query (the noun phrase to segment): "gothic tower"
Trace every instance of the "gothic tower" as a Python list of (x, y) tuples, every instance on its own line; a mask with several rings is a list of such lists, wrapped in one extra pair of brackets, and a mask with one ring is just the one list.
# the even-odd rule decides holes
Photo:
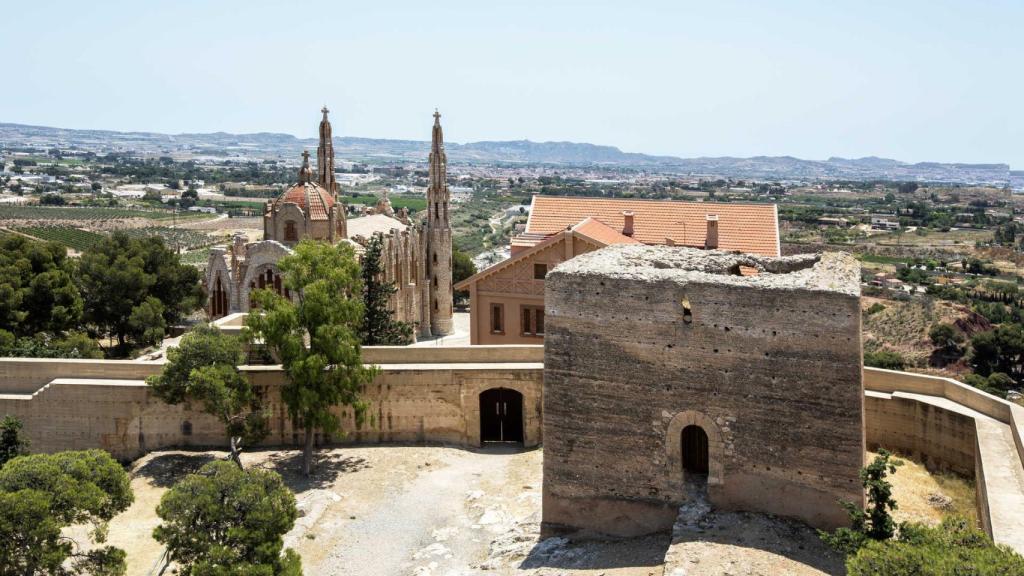
[(331, 215), (333, 229), (330, 238), (332, 242), (347, 238), (347, 231), (346, 210), (344, 205), (338, 197), (338, 188), (335, 176), (332, 128), (328, 118), (329, 109), (325, 105), (321, 110), (323, 117), (319, 127), (319, 143), (317, 151), (318, 183), (330, 196), (336, 200), (333, 211), (337, 213)]
[(328, 119), (329, 111), (325, 105), (321, 111), (323, 115), (319, 128), (319, 143), (317, 151), (318, 183), (323, 189), (333, 196), (337, 196), (337, 186), (335, 178), (334, 163), (334, 156), (331, 125)]
[(426, 247), (426, 258), (429, 286), (429, 297), (428, 301), (431, 333), (435, 336), (443, 336), (453, 332), (452, 308), (453, 304), (452, 287), (452, 230), (449, 218), (450, 195), (447, 183), (446, 166), (442, 129), (440, 123), (440, 115), (435, 109), (431, 151), (429, 158), (429, 182), (427, 194)]

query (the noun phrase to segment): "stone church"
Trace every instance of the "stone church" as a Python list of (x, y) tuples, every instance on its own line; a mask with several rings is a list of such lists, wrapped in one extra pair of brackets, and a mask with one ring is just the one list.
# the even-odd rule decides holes
[(334, 168), (334, 152), (328, 110), (325, 106), (319, 132), (316, 175), (309, 164), (309, 152), (304, 151), (298, 181), (277, 198), (266, 202), (263, 216), (264, 240), (248, 244), (244, 236), (236, 236), (230, 246), (211, 249), (205, 278), (210, 318), (216, 319), (232, 313), (250, 311), (250, 291), (261, 288), (269, 288), (289, 297), (276, 262), (292, 252), (292, 247), (305, 238), (332, 243), (349, 242), (359, 255), (373, 236), (380, 235), (383, 241), (382, 258), (383, 279), (393, 283), (397, 289), (390, 302), (396, 320), (411, 323), (418, 338), (441, 336), (452, 333), (452, 231), (449, 218), (450, 198), (446, 174), (446, 159), (439, 113), (435, 111), (429, 167), (426, 216), (414, 223), (405, 209), (395, 213), (385, 194), (370, 213), (348, 219), (346, 206), (339, 197)]

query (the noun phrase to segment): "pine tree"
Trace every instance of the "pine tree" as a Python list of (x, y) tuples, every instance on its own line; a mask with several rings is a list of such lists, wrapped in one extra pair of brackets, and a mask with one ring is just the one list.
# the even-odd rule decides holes
[(397, 290), (394, 283), (383, 280), (382, 258), (383, 240), (379, 234), (375, 234), (368, 243), (362, 261), (362, 270), (364, 315), (360, 334), (363, 345), (408, 345), (412, 339), (412, 327), (409, 323), (397, 321), (393, 318), (393, 311), (388, 308), (389, 299)]

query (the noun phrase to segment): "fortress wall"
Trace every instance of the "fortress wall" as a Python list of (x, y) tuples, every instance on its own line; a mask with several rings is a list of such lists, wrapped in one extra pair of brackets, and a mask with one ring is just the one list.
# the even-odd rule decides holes
[[(0, 414), (12, 414), (22, 419), (34, 452), (50, 452), (73, 449), (104, 448), (120, 459), (134, 459), (152, 450), (174, 447), (222, 447), (227, 445), (222, 426), (216, 419), (201, 412), (201, 406), (167, 405), (157, 399), (139, 377), (160, 369), (157, 365), (134, 363), (135, 371), (119, 368), (101, 378), (58, 378), (26, 394), (0, 394)], [(319, 438), (317, 443), (440, 442), (464, 446), (480, 445), (479, 393), (494, 386), (520, 390), (524, 400), (524, 445), (533, 446), (540, 444), (542, 365), (534, 363), (415, 365), (411, 367), (390, 364), (363, 393), (370, 405), (366, 424), (357, 429), (351, 410), (339, 410), (345, 437)], [(261, 388), (271, 419), (271, 433), (264, 445), (301, 445), (301, 435), (293, 430), (279, 393), (285, 375), (277, 366), (242, 367), (255, 384)], [(71, 361), (58, 371), (68, 372), (82, 367)], [(9, 362), (0, 362), (0, 371), (11, 367)], [(114, 379), (133, 375), (134, 379)]]
[(141, 380), (160, 371), (161, 362), (76, 359), (14, 358), (0, 358), (0, 394), (32, 394), (54, 378), (99, 378)]
[(974, 418), (936, 405), (921, 402), (913, 398), (874, 393), (868, 391), (865, 400), (866, 442), (869, 449), (876, 450), (880, 447), (906, 455), (922, 462), (929, 470), (950, 471), (969, 477), (975, 477), (975, 451), (976, 435)]
[(761, 511), (795, 517), (822, 528), (845, 525), (848, 519), (836, 500), (863, 501), (858, 472), (864, 461), (859, 298), (851, 294), (783, 286), (772, 288), (747, 285), (735, 276), (721, 282), (707, 274), (675, 277), (659, 271), (602, 274), (599, 258), (606, 249), (564, 263), (548, 276), (544, 406), (544, 527), (549, 531), (573, 530), (626, 536), (670, 528), (684, 496), (680, 433), (687, 424), (700, 425), (709, 437), (708, 496), (717, 508)]

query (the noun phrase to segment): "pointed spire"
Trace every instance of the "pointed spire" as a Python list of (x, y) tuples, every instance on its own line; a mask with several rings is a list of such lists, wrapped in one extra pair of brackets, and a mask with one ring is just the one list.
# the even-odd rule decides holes
[(319, 127), (319, 144), (317, 150), (318, 184), (330, 194), (336, 197), (337, 193), (337, 186), (334, 171), (334, 157), (332, 128), (328, 118), (329, 110), (325, 104), (321, 110), (323, 117)]
[(303, 163), (299, 171), (299, 183), (309, 183), (312, 177), (311, 170), (309, 162), (309, 154), (308, 150), (302, 151)]

